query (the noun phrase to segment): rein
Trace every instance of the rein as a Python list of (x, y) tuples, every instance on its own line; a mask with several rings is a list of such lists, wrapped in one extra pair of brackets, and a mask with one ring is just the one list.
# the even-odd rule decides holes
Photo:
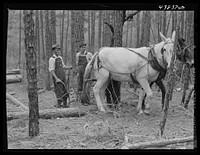
[(124, 48), (130, 51), (135, 53), (146, 60), (149, 61), (149, 59), (137, 52), (128, 48)]

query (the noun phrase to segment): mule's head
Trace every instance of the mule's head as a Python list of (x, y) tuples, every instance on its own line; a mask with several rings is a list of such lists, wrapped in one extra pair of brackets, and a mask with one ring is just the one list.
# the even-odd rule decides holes
[(172, 38), (166, 38), (160, 31), (160, 36), (162, 40), (162, 45), (161, 43), (162, 48), (161, 46), (161, 52), (160, 50), (163, 59), (167, 62), (167, 68), (169, 68), (171, 62), (173, 51), (174, 45), (175, 35), (175, 31), (173, 31), (172, 36)]
[(176, 54), (178, 59), (183, 62), (187, 64), (191, 67), (195, 66), (194, 65), (194, 61), (190, 48), (190, 46), (193, 46), (191, 45), (186, 45), (185, 41), (186, 40), (180, 37), (178, 39), (178, 49)]

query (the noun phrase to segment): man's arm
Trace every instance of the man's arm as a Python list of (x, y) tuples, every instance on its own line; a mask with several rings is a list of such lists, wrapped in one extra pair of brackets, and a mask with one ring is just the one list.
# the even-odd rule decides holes
[(60, 57), (62, 62), (63, 68), (64, 69), (72, 69), (72, 66), (67, 66), (65, 65), (62, 57)]
[(53, 77), (55, 78), (56, 82), (56, 83), (61, 81), (56, 75), (54, 70), (53, 70), (50, 72)]
[(76, 56), (76, 65), (78, 65), (78, 61), (79, 53), (77, 53)]

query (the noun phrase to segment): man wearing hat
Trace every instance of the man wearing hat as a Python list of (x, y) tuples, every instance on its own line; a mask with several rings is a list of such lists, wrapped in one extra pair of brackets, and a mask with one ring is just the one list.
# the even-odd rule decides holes
[(69, 96), (67, 88), (67, 82), (64, 69), (72, 69), (71, 65), (70, 67), (69, 67), (65, 65), (61, 56), (60, 55), (60, 51), (61, 49), (59, 45), (57, 44), (56, 44), (52, 46), (53, 56), (50, 57), (49, 62), (49, 70), (52, 76), (54, 84), (54, 91), (57, 98), (57, 105), (54, 106), (58, 108), (62, 107), (62, 101), (63, 103), (63, 107), (67, 107), (66, 108), (70, 105), (67, 105), (67, 99)]
[(82, 91), (83, 83), (83, 78), (85, 70), (85, 68), (87, 64), (91, 59), (93, 55), (92, 54), (92, 53), (86, 51), (86, 43), (81, 43), (79, 46), (79, 51), (76, 55), (76, 65), (78, 69), (78, 91), (80, 92)]

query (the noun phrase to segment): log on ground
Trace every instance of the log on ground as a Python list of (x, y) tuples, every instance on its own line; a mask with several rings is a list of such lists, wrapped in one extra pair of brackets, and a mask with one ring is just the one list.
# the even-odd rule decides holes
[(158, 141), (144, 142), (132, 144), (128, 144), (122, 147), (122, 149), (141, 149), (153, 147), (162, 147), (168, 145), (179, 143), (192, 142), (194, 141), (194, 137), (192, 136), (188, 137), (180, 138), (171, 139), (161, 140)]
[(14, 69), (6, 71), (6, 75), (9, 75), (20, 74), (20, 69)]
[[(40, 110), (39, 113), (39, 118), (48, 119), (54, 118), (73, 117), (77, 117), (85, 115), (86, 113), (82, 111), (78, 108), (77, 107), (75, 108), (66, 108), (52, 109), (48, 109)], [(7, 113), (7, 120), (17, 119), (21, 118), (25, 118), (29, 116), (29, 112), (25, 111), (26, 112), (11, 112)]]
[(22, 75), (20, 74), (12, 74), (14, 75), (10, 74), (12, 75), (6, 75), (6, 84), (17, 83), (23, 82), (22, 81)]
[(12, 102), (10, 103), (12, 103), (16, 106), (20, 108), (24, 111), (28, 111), (29, 108), (18, 100), (14, 97), (8, 93), (6, 93), (6, 98)]

